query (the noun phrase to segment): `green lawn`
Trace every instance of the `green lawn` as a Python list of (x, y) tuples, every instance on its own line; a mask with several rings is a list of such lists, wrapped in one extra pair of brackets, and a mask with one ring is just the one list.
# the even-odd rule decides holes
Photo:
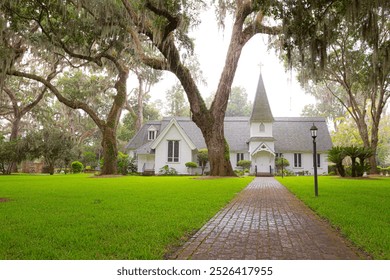
[(316, 199), (314, 195), (314, 188), (313, 177), (303, 177), (294, 177), (276, 178), (299, 198), (304, 201), (307, 205), (341, 231), (341, 233), (358, 246), (370, 254), (376, 259), (390, 259), (390, 178), (354, 179), (345, 179), (333, 177), (319, 177), (319, 195)]
[(228, 202), (244, 187), (250, 182), (252, 178), (234, 178), (203, 180), (196, 180), (189, 177), (138, 177), (92, 178), (87, 175), (28, 176), (0, 176), (0, 259), (162, 259), (171, 248), (183, 242), (183, 237), (199, 228)]

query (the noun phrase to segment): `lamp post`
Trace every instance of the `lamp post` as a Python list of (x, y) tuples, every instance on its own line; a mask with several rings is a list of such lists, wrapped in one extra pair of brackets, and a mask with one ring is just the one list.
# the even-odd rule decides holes
[(315, 195), (317, 198), (318, 194), (318, 187), (317, 168), (317, 157), (316, 144), (316, 140), (318, 128), (313, 124), (314, 125), (310, 128), (311, 136), (313, 140), (313, 156), (314, 174), (314, 179)]
[(282, 170), (282, 178), (284, 178), (284, 165), (283, 154), (282, 153), (280, 154), (281, 158)]

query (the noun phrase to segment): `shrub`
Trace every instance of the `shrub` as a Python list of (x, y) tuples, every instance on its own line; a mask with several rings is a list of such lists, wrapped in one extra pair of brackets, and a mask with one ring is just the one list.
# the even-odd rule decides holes
[(136, 174), (138, 170), (138, 166), (137, 166), (135, 157), (131, 157), (133, 158), (130, 158), (128, 166), (128, 172), (131, 174)]
[(129, 160), (129, 156), (121, 152), (118, 153), (117, 162), (117, 167), (118, 173), (123, 174), (121, 175), (126, 175), (128, 174)]
[(167, 165), (166, 165), (161, 168), (160, 167), (159, 173), (160, 175), (165, 176), (173, 176), (178, 174), (178, 173), (175, 168), (170, 167)]
[(71, 168), (73, 173), (78, 173), (83, 172), (81, 171), (85, 168), (84, 167), (82, 163), (78, 161), (75, 161), (71, 163)]
[(188, 168), (197, 168), (198, 167), (197, 163), (193, 162), (189, 162), (185, 163), (185, 166)]
[(239, 166), (243, 168), (244, 169), (249, 169), (251, 166), (251, 161), (247, 160), (240, 160), (239, 162), (238, 160), (237, 166)]
[(204, 173), (204, 171), (209, 160), (208, 157), (208, 150), (206, 149), (200, 149), (198, 152), (197, 157), (199, 164), (200, 168), (201, 166), (202, 173), (201, 175), (205, 174)]

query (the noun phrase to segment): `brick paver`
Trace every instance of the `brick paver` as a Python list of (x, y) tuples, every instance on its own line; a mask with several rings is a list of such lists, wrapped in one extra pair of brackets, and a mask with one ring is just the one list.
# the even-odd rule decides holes
[(183, 246), (172, 255), (172, 259), (313, 259), (317, 260), (324, 259), (360, 259), (364, 257), (325, 222), (318, 218), (314, 213), (277, 181), (273, 178), (255, 178), (234, 200), (218, 213)]

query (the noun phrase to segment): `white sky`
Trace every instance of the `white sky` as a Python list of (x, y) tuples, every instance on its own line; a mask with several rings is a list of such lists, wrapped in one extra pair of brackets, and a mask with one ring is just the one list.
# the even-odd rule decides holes
[[(284, 67), (275, 54), (274, 50), (267, 51), (267, 37), (263, 35), (257, 35), (247, 43), (242, 52), (233, 84), (233, 86), (240, 86), (245, 88), (248, 94), (248, 98), (253, 102), (260, 71), (260, 63), (264, 82), (271, 108), (274, 116), (278, 117), (299, 116), (305, 104), (315, 103), (314, 98), (305, 94), (292, 73), (286, 71)], [(231, 28), (227, 25), (224, 32), (218, 30), (213, 10), (210, 10), (202, 16), (202, 22), (198, 29), (192, 32), (192, 37), (195, 38), (195, 53), (197, 56), (204, 76), (207, 82), (207, 86), (200, 86), (201, 93), (205, 97), (216, 91), (219, 80), (224, 64), (231, 33)], [(164, 74), (164, 80), (153, 87), (151, 91), (152, 100), (160, 99), (165, 100), (165, 93), (176, 81), (176, 77), (170, 73)]]

